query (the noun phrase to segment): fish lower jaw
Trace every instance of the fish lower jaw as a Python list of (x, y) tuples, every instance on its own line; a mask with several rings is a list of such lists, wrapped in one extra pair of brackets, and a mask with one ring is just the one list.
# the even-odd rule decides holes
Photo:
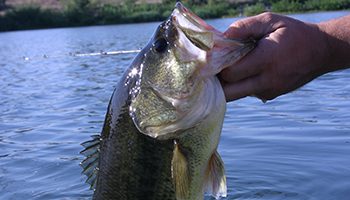
[(139, 130), (141, 131), (140, 132), (152, 138), (159, 140), (163, 140), (176, 139), (182, 136), (182, 131), (181, 127), (177, 127), (177, 125), (175, 124), (167, 124), (169, 125), (157, 126), (149, 126), (144, 128), (144, 131)]
[[(140, 132), (151, 137), (159, 140), (176, 139), (182, 136), (182, 133), (186, 130), (190, 129), (200, 124), (207, 119), (210, 113), (215, 112), (220, 105), (225, 102), (225, 98), (219, 81), (216, 77), (213, 76), (206, 81), (206, 84), (198, 94), (192, 103), (185, 105), (186, 103), (179, 101), (173, 104), (177, 108), (178, 116), (171, 122), (160, 125), (149, 125), (143, 124), (144, 126), (139, 127)], [(180, 110), (184, 110), (183, 112)]]

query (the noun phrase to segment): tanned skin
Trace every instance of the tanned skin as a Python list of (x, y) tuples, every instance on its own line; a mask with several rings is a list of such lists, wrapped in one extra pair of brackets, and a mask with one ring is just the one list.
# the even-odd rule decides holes
[(288, 17), (271, 13), (264, 13), (259, 15), (243, 19), (231, 24), (225, 34), (228, 38), (254, 39), (258, 41), (255, 49), (236, 64), (225, 69), (219, 74), (227, 101), (239, 99), (248, 96), (255, 96), (263, 100), (270, 100), (294, 90), (300, 87), (314, 79), (326, 73), (350, 67), (350, 15), (317, 24), (307, 23)]

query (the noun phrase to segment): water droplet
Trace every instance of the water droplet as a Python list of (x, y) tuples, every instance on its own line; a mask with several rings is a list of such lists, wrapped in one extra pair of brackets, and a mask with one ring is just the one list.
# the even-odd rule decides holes
[(138, 70), (135, 68), (133, 68), (129, 74), (132, 78), (133, 77), (138, 74)]

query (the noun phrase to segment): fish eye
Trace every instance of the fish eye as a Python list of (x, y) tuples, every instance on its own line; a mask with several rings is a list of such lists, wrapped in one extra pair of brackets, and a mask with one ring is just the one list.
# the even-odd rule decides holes
[(157, 51), (158, 53), (162, 53), (166, 51), (164, 50), (166, 50), (168, 46), (168, 42), (163, 38), (161, 38), (157, 39), (154, 43), (153, 46), (156, 52)]

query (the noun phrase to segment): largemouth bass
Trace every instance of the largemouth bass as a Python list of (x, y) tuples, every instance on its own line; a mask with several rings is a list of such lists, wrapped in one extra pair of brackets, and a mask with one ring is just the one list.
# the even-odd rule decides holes
[(222, 33), (216, 30), (186, 8), (181, 3), (177, 3), (170, 17), (159, 26), (149, 42), (136, 57), (121, 79), (110, 100), (101, 135), (93, 136), (92, 140), (83, 143), (86, 149), (81, 152), (87, 157), (81, 164), (94, 192), (93, 199), (109, 200), (113, 199), (126, 200), (202, 200), (205, 192), (217, 198), (226, 196), (226, 180), (224, 170), (224, 165), (217, 151), (222, 126), (226, 107), (225, 97), (221, 86), (216, 74), (226, 67), (233, 64), (256, 46), (253, 41), (241, 41), (224, 38)]

